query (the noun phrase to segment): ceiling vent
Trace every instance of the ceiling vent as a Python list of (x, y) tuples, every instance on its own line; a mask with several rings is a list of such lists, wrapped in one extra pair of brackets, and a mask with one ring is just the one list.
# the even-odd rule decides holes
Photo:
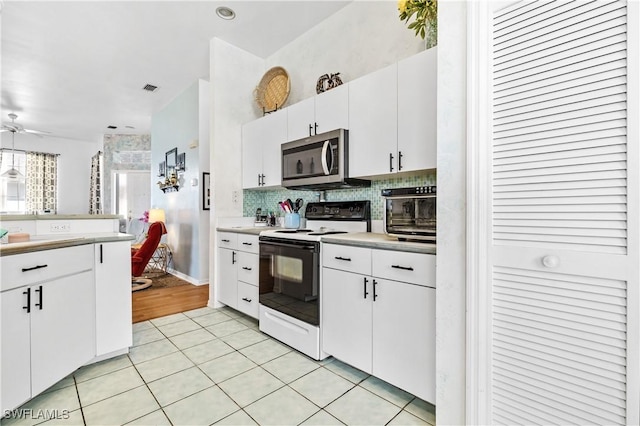
[(143, 90), (147, 91), (152, 92), (156, 91), (158, 88), (159, 87), (151, 84), (146, 84), (143, 88)]
[(106, 127), (109, 129), (113, 129), (111, 130), (116, 129), (117, 129), (117, 126), (110, 125)]

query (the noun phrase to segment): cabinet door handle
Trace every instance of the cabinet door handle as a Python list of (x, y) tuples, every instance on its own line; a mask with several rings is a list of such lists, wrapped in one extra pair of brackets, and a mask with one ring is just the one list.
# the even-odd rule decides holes
[(363, 285), (364, 289), (364, 299), (366, 299), (368, 294), (370, 294), (367, 291), (367, 286), (368, 280), (365, 276)]
[(262, 186), (266, 185), (265, 184), (265, 175), (263, 174), (261, 175), (262, 181)]
[(314, 131), (315, 135), (317, 135), (318, 125), (316, 121), (314, 124)]
[(393, 161), (394, 157), (391, 152), (390, 154), (389, 152), (389, 171), (392, 172), (393, 170)]
[(228, 239), (222, 239), (221, 241), (227, 243), (231, 241)]
[(242, 298), (242, 300), (250, 303), (250, 302), (253, 300), (248, 298), (244, 297), (246, 298)]
[(415, 270), (411, 267), (406, 267), (398, 265), (391, 265), (392, 268), (404, 270), (412, 271)]
[(236, 254), (233, 250), (232, 252), (232, 264), (235, 264), (236, 262)]
[(100, 244), (100, 264), (104, 263), (103, 262), (103, 244)]
[(253, 270), (251, 269), (253, 268), (243, 266), (242, 269), (249, 271)]
[(376, 292), (376, 287), (378, 283), (377, 282), (374, 278), (373, 280), (373, 301), (377, 301), (376, 300), (378, 296)]
[(30, 313), (31, 309), (30, 310), (31, 302), (31, 288), (27, 288), (26, 291), (23, 292), (23, 294), (27, 296), (27, 299), (26, 306), (23, 306), (23, 309), (25, 309), (27, 313)]
[(258, 173), (258, 186), (261, 186), (261, 175), (262, 174)]
[(403, 155), (401, 151), (399, 151), (398, 154), (398, 171), (402, 170), (402, 159)]
[(241, 244), (250, 246), (253, 244), (248, 242), (244, 242)]
[(335, 256), (335, 259), (339, 260), (348, 261), (350, 262), (351, 260), (351, 258), (346, 258), (339, 256)]
[(39, 302), (34, 305), (38, 307), (41, 311), (43, 308), (43, 287), (39, 285), (38, 289), (35, 290), (35, 292), (39, 293)]
[(311, 124), (309, 124), (309, 136), (312, 136), (312, 128), (313, 128)]
[(38, 265), (33, 267), (27, 268), (22, 268), (22, 272), (26, 272), (28, 271), (40, 269), (48, 267), (48, 265), (46, 264), (42, 265)]

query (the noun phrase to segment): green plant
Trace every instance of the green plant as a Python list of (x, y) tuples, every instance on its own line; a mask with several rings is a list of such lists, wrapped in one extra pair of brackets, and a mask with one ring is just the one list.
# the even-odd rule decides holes
[[(411, 29), (415, 31), (416, 35), (420, 35), (422, 39), (425, 39), (426, 33), (428, 31), (432, 32), (433, 35), (437, 35), (437, 0), (399, 0), (398, 2), (399, 18), (403, 21), (408, 24), (408, 29)], [(409, 24), (409, 22), (415, 15), (415, 20)], [(427, 24), (429, 25), (429, 29), (427, 29)]]

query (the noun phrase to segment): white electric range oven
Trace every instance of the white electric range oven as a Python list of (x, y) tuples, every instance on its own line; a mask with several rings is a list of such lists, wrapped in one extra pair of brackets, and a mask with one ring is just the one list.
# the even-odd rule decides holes
[(345, 201), (341, 202), (329, 202), (309, 203), (305, 209), (306, 229), (283, 229), (267, 230), (260, 233), (260, 263), (259, 280), (260, 330), (307, 355), (319, 361), (326, 357), (321, 348), (320, 317), (321, 267), (320, 242), (323, 235), (353, 232), (369, 232), (371, 226), (369, 201)]

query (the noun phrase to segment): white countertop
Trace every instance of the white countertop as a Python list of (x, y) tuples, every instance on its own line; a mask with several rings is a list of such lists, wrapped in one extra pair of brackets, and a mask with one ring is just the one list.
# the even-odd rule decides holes
[(365, 247), (389, 250), (431, 254), (436, 254), (436, 244), (410, 241), (399, 241), (396, 237), (391, 237), (383, 233), (363, 232), (359, 233), (335, 234), (322, 237), (322, 242), (327, 243)]
[[(334, 234), (321, 237), (321, 242), (345, 245), (411, 252), (430, 254), (436, 254), (436, 244), (410, 241), (399, 241), (396, 237), (391, 237), (383, 233), (363, 232), (359, 233)], [(262, 227), (233, 226), (229, 227), (216, 227), (217, 231), (224, 232), (232, 232), (244, 234), (258, 235), (265, 230), (281, 229), (273, 227)]]
[(5, 256), (32, 252), (66, 247), (104, 242), (127, 241), (131, 241), (135, 239), (134, 235), (119, 233), (93, 233), (95, 234), (73, 235), (46, 235), (32, 236), (30, 241), (25, 242), (7, 243), (0, 245), (0, 256)]

